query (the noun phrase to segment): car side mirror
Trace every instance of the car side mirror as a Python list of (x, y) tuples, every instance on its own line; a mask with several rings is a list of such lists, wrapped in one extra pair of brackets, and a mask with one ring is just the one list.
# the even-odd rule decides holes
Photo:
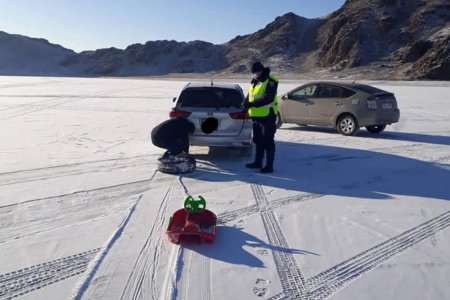
[(175, 102), (177, 98), (175, 96), (172, 100), (173, 104)]
[(282, 100), (286, 100), (289, 99), (289, 94), (286, 94), (282, 96)]

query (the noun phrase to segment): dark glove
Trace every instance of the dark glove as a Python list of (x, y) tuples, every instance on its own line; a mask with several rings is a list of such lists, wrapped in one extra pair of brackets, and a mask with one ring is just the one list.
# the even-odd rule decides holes
[(248, 109), (253, 106), (252, 105), (252, 104), (248, 102), (244, 102), (242, 105), (243, 108), (247, 110)]

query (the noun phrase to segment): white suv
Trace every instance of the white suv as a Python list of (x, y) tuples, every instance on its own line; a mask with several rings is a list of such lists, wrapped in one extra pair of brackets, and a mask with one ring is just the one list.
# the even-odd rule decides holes
[(186, 118), (196, 126), (193, 134), (189, 138), (190, 145), (198, 146), (223, 147), (237, 147), (247, 149), (251, 149), (252, 143), (252, 123), (248, 116), (247, 112), (242, 108), (242, 104), (245, 98), (242, 88), (237, 84), (213, 83), (189, 83), (183, 88), (178, 97), (173, 99), (175, 104), (170, 113), (170, 118)]

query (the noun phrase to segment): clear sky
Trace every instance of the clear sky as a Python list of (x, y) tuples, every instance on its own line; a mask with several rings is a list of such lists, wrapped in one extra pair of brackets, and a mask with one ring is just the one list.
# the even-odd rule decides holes
[(183, 41), (202, 40), (217, 44), (225, 43), (236, 36), (252, 33), (263, 28), (277, 17), (289, 12), (308, 18), (323, 17), (341, 7), (345, 0), (200, 0), (9, 0), (0, 0), (0, 30), (10, 33), (42, 38), (76, 51), (91, 50), (112, 47), (123, 49), (132, 44), (155, 40), (172, 40)]

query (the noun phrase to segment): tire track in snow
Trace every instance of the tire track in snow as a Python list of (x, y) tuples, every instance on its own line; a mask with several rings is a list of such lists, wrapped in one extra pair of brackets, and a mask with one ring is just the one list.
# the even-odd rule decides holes
[[(208, 300), (212, 299), (211, 270), (210, 259), (207, 257), (198, 253), (191, 249), (183, 247), (179, 254), (178, 265), (174, 267), (176, 280), (173, 286), (173, 290), (171, 293), (171, 299), (190, 300), (188, 299)], [(183, 188), (185, 196), (191, 196), (188, 188), (183, 182), (182, 176), (179, 176), (179, 182)], [(194, 244), (193, 247), (197, 247)]]
[[(76, 192), (71, 194), (55, 196), (48, 198), (36, 199), (0, 207), (0, 244), (10, 240), (24, 237), (73, 225), (82, 222), (91, 220), (105, 216), (105, 208), (109, 208), (108, 213), (112, 213), (112, 209), (121, 210), (126, 203), (123, 203), (126, 198), (143, 193), (151, 189), (151, 184), (155, 176), (156, 172), (150, 178), (145, 180), (112, 186), (93, 190)], [(38, 213), (42, 206), (45, 206), (45, 215)], [(24, 206), (17, 206), (20, 204)]]
[[(79, 106), (59, 106), (55, 107), (47, 108), (48, 109), (56, 110), (73, 111), (94, 112), (120, 113), (136, 113), (147, 114), (154, 113), (147, 110), (129, 109), (125, 109), (103, 108), (85, 107)], [(39, 105), (34, 105), (34, 107), (39, 107)]]
[(141, 193), (150, 190), (150, 184), (154, 177), (155, 171), (151, 178), (146, 179), (142, 180), (118, 184), (110, 186), (96, 188), (88, 190), (82, 190), (66, 194), (57, 195), (53, 196), (34, 199), (27, 200), (17, 203), (9, 204), (0, 206), (0, 210), (6, 208), (12, 207), (23, 204), (42, 201), (55, 200), (82, 199), (88, 198), (90, 199), (94, 198), (98, 200), (104, 200), (119, 197), (129, 196)]
[(200, 292), (196, 295), (196, 299), (203, 300), (209, 300), (213, 299), (212, 296), (212, 269), (211, 262), (210, 258), (207, 257), (203, 255), (197, 255), (196, 257), (198, 258), (200, 267), (198, 271), (197, 272), (204, 275), (203, 278), (205, 279), (199, 281), (194, 279), (194, 283), (195, 281), (199, 285), (197, 289), (194, 290)]
[(384, 262), (415, 246), (450, 226), (450, 211), (448, 211), (428, 221), (406, 231), (351, 258), (311, 278), (307, 280), (307, 285), (312, 286), (311, 295), (311, 299), (324, 299), (333, 295), (338, 291), (349, 284), (356, 279), (377, 267)]
[(36, 86), (48, 85), (55, 84), (65, 83), (65, 81), (57, 80), (51, 80), (45, 79), (45, 81), (32, 83), (18, 83), (4, 84), (0, 85), (0, 90), (12, 88), (20, 88)]
[(92, 250), (35, 265), (4, 274), (0, 274), (0, 299), (12, 299), (26, 294), (39, 289), (85, 272), (90, 262), (100, 249), (100, 248)]
[(270, 207), (270, 208), (275, 209), (273, 208), (278, 208), (295, 203), (297, 203), (318, 198), (325, 196), (325, 194), (319, 193), (303, 193), (305, 194), (301, 194), (287, 197), (275, 200), (268, 203)]
[[(172, 298), (181, 300), (185, 299), (189, 299), (189, 295), (190, 287), (189, 285), (192, 268), (192, 257), (194, 254), (187, 248), (183, 247), (181, 253), (182, 254), (179, 262), (182, 262), (182, 268), (177, 268), (177, 273), (174, 292), (175, 291), (177, 292), (173, 294)], [(197, 278), (202, 278), (200, 274), (197, 274)], [(192, 299), (198, 299), (193, 297), (192, 297)]]
[[(40, 104), (37, 103), (44, 103), (49, 101), (49, 99), (45, 99), (43, 100), (39, 100), (31, 102), (20, 104), (13, 104), (9, 105), (7, 104), (2, 106), (5, 108), (0, 109), (0, 113), (2, 113), (4, 111), (22, 108), (30, 107), (35, 106)], [(27, 98), (31, 96), (12, 95), (0, 95), (0, 98), (6, 97), (9, 98)]]
[(259, 213), (260, 209), (258, 205), (251, 205), (253, 206), (246, 207), (232, 211), (227, 211), (229, 212), (222, 213), (217, 216), (217, 224), (224, 224), (232, 221), (238, 219), (243, 218)]
[[(109, 98), (115, 96), (105, 96), (104, 93), (111, 93), (116, 90), (111, 90), (107, 91), (103, 91), (96, 93), (76, 95), (41, 95), (38, 97), (46, 97), (51, 98), (44, 101), (38, 101), (41, 102), (51, 102), (47, 105), (40, 105), (35, 107), (32, 105), (22, 104), (10, 109), (18, 109), (18, 111), (12, 113), (12, 114), (2, 117), (0, 112), (0, 122), (6, 120), (25, 115), (41, 111), (43, 110), (56, 108), (58, 106), (65, 104), (79, 101), (94, 98)], [(29, 97), (33, 97), (33, 95), (16, 95), (16, 97), (23, 98)], [(44, 83), (32, 84), (26, 86), (49, 84), (45, 82)], [(117, 89), (117, 91), (123, 92), (123, 89)], [(11, 87), (18, 87), (19, 85), (15, 86), (11, 85)], [(127, 98), (126, 96), (122, 98)]]
[(166, 214), (167, 205), (173, 190), (174, 182), (174, 177), (172, 177), (172, 181), (159, 207), (155, 221), (139, 254), (132, 271), (128, 279), (120, 299), (144, 299), (150, 295), (152, 299), (156, 299), (159, 292), (155, 289), (154, 280), (158, 274), (160, 267), (160, 259), (163, 241), (163, 235), (159, 234), (163, 229), (164, 221)]
[[(12, 114), (10, 114), (3, 116), (2, 117), (0, 113), (0, 122), (3, 121), (8, 120), (13, 118), (30, 114), (34, 113), (48, 109), (54, 108), (60, 105), (61, 105), (78, 101), (80, 101), (86, 99), (82, 97), (68, 100), (64, 100), (64, 98), (63, 97), (59, 98), (59, 97), (55, 99), (48, 100), (49, 104), (47, 105), (41, 105), (36, 107), (32, 106), (26, 106), (16, 107), (17, 111), (13, 111)], [(12, 110), (14, 109), (13, 107)]]
[[(450, 226), (450, 210), (440, 215), (403, 233), (369, 249), (332, 268), (325, 271), (309, 279), (305, 280), (292, 254), (278, 251), (272, 251), (279, 276), (283, 288), (283, 292), (268, 298), (272, 300), (285, 299), (326, 299), (361, 276), (388, 260), (413, 247)], [(270, 244), (287, 249), (289, 248), (280, 225), (271, 207), (271, 203), (277, 203), (276, 208), (290, 203), (320, 197), (322, 194), (310, 195), (302, 195), (280, 199), (269, 203), (261, 186), (253, 184), (252, 189), (255, 198), (261, 210), (261, 214)]]
[[(94, 95), (96, 94), (91, 95), (85, 94), (87, 95), (67, 94), (46, 94), (48, 95), (43, 94), (39, 95), (39, 94), (18, 95), (10, 94), (0, 94), (0, 98), (72, 98), (95, 99), (141, 99), (145, 100), (154, 99), (160, 99), (163, 97), (141, 96), (131, 96), (127, 95), (121, 96), (111, 96), (113, 95), (108, 96)], [(26, 106), (35, 103), (34, 101), (30, 103), (20, 104)], [(35, 102), (42, 102), (49, 101), (47, 99), (45, 100), (41, 100)]]
[[(243, 218), (259, 213), (261, 209), (260, 205), (256, 204), (257, 205), (253, 205), (239, 209), (222, 213), (218, 215), (217, 224), (224, 224), (233, 221), (237, 219)], [(266, 209), (271, 209), (283, 207), (283, 206), (301, 202), (318, 198), (325, 196), (325, 194), (307, 193), (295, 195), (268, 202), (266, 204), (268, 208)]]
[[(273, 250), (272, 252), (284, 294), (293, 299), (307, 299), (308, 291), (305, 280), (300, 268), (297, 263), (294, 256), (290, 252)], [(283, 233), (281, 226), (278, 221), (262, 188), (260, 185), (252, 184), (251, 186), (254, 197), (261, 210), (261, 215), (263, 222), (270, 244), (285, 249), (289, 249), (289, 246)]]
[[(259, 212), (260, 210), (258, 205), (254, 205), (246, 207), (239, 209), (225, 212), (218, 215), (217, 224), (224, 224), (235, 220), (240, 218), (244, 218), (255, 214)], [(283, 207), (283, 206), (319, 198), (327, 195), (323, 193), (304, 193), (270, 201), (269, 205), (272, 209), (277, 208)], [(434, 163), (442, 163), (448, 161), (449, 156), (443, 156), (430, 161)], [(381, 149), (391, 149), (389, 148), (378, 148)], [(354, 184), (351, 184), (350, 187), (354, 186)], [(404, 147), (410, 147), (409, 146)]]
[(287, 296), (282, 292), (283, 293), (280, 293), (269, 298), (266, 299), (268, 300), (286, 300), (291, 299)]
[(4, 186), (9, 185), (28, 182), (45, 180), (55, 178), (76, 175), (81, 175), (90, 173), (105, 172), (112, 171), (116, 169), (128, 168), (132, 167), (150, 165), (155, 165), (151, 159), (148, 159), (156, 155), (145, 155), (142, 156), (131, 157), (112, 159), (92, 161), (55, 166), (24, 170), (0, 173), (0, 186)]
[(181, 257), (178, 262), (183, 267), (176, 268), (177, 273), (174, 291), (171, 299), (187, 300), (191, 299), (204, 300), (208, 300), (212, 299), (211, 268), (210, 259), (207, 257), (198, 253), (194, 250), (183, 247)]
[[(171, 250), (168, 261), (166, 274), (160, 294), (159, 299), (164, 300), (175, 300), (177, 295), (177, 281), (182, 271), (183, 267), (183, 262), (182, 260), (184, 248), (183, 248), (178, 245), (172, 245)], [(153, 299), (157, 299), (154, 296)]]
[(83, 296), (89, 286), (91, 282), (105, 258), (121, 235), (128, 224), (137, 207), (141, 200), (143, 195), (141, 194), (131, 207), (129, 207), (127, 214), (121, 223), (112, 235), (108, 241), (106, 245), (90, 267), (84, 279), (80, 283), (77, 287), (73, 297), (74, 300), (80, 300)]

